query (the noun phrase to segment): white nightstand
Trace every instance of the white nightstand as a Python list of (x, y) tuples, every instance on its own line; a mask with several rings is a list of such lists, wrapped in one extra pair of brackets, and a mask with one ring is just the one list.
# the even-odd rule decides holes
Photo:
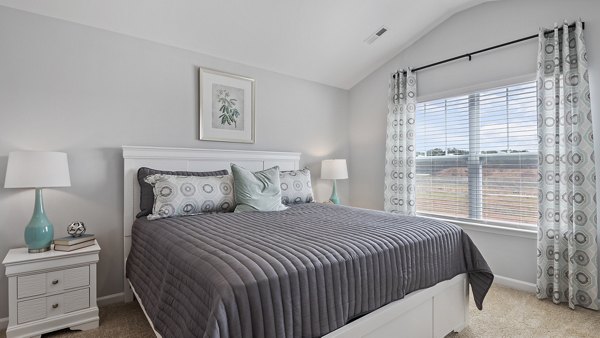
[(44, 333), (66, 328), (70, 328), (74, 330), (86, 330), (98, 327), (99, 321), (96, 299), (96, 265), (99, 259), (100, 247), (96, 241), (95, 245), (69, 252), (56, 251), (52, 250), (47, 252), (31, 254), (27, 252), (27, 248), (12, 249), (8, 253), (3, 262), (9, 282), (8, 294), (9, 304), (9, 321), (6, 333), (7, 337), (26, 337), (39, 336)]

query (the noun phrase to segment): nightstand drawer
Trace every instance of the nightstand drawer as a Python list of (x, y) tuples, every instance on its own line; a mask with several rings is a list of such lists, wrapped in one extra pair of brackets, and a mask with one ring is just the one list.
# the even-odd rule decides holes
[(19, 299), (32, 296), (41, 295), (52, 292), (57, 292), (83, 286), (88, 286), (90, 281), (89, 266), (87, 265), (85, 266), (61, 270), (53, 271), (45, 273), (25, 276), (19, 276), (17, 279), (17, 291)]
[(87, 288), (58, 295), (52, 296), (46, 298), (47, 317), (63, 314), (83, 309), (88, 308), (90, 303), (89, 296), (89, 288)]
[(40, 298), (19, 302), (17, 306), (17, 320), (18, 324), (20, 324), (32, 321), (46, 318), (46, 297)]
[(90, 305), (89, 287), (84, 289), (77, 290), (61, 294), (24, 301), (19, 302), (17, 308), (17, 318), (18, 324), (20, 324), (64, 314), (71, 312), (88, 308)]
[(45, 294), (46, 292), (46, 273), (39, 274), (22, 276), (17, 277), (17, 287), (18, 299), (28, 297)]
[(80, 267), (56, 271), (51, 272), (47, 273), (46, 282), (46, 291), (49, 292), (66, 290), (78, 287), (85, 286), (89, 285), (89, 265)]

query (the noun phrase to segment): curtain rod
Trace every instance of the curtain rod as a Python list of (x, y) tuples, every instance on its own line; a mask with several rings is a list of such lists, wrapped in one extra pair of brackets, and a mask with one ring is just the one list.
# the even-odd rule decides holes
[[(469, 53), (467, 53), (430, 64), (422, 66), (412, 69), (412, 72), (415, 72), (446, 63), (465, 58), (467, 58), (471, 61), (473, 55), (482, 53), (507, 46), (536, 38), (540, 35), (538, 34), (533, 35), (514, 40), (504, 43), (482, 49)], [(546, 34), (553, 32), (555, 30), (550, 30), (543, 32)], [(575, 27), (576, 23), (574, 23), (568, 26), (570, 28)], [(582, 29), (585, 29), (585, 22), (582, 22)], [(564, 28), (561, 27), (557, 29), (560, 31)], [(407, 71), (402, 71), (403, 74)], [(401, 71), (397, 71), (396, 74), (400, 72)]]

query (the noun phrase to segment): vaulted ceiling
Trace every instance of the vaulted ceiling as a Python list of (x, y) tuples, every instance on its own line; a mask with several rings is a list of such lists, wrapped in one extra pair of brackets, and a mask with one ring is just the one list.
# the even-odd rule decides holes
[[(194, 51), (205, 54), (341, 88), (348, 89), (454, 13), (489, 0), (168, 0), (0, 0), (1, 5), (120, 33)], [(389, 30), (372, 44), (367, 44), (364, 40), (383, 26)]]

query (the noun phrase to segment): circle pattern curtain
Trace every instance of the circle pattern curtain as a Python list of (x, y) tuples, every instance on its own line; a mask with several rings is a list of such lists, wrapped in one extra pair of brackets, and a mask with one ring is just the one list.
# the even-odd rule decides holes
[(389, 86), (386, 143), (384, 201), (384, 211), (409, 215), (416, 215), (415, 180), (416, 176), (415, 149), (415, 124), (417, 84), (416, 75), (409, 70), (392, 74)]
[(572, 309), (577, 305), (598, 310), (597, 235), (596, 181), (587, 57), (581, 22), (577, 22), (575, 26), (570, 28), (566, 24), (560, 29), (556, 26), (553, 32), (540, 31), (537, 75), (538, 97), (539, 187), (539, 209), (537, 259), (537, 298), (550, 298), (556, 303), (567, 302)]

